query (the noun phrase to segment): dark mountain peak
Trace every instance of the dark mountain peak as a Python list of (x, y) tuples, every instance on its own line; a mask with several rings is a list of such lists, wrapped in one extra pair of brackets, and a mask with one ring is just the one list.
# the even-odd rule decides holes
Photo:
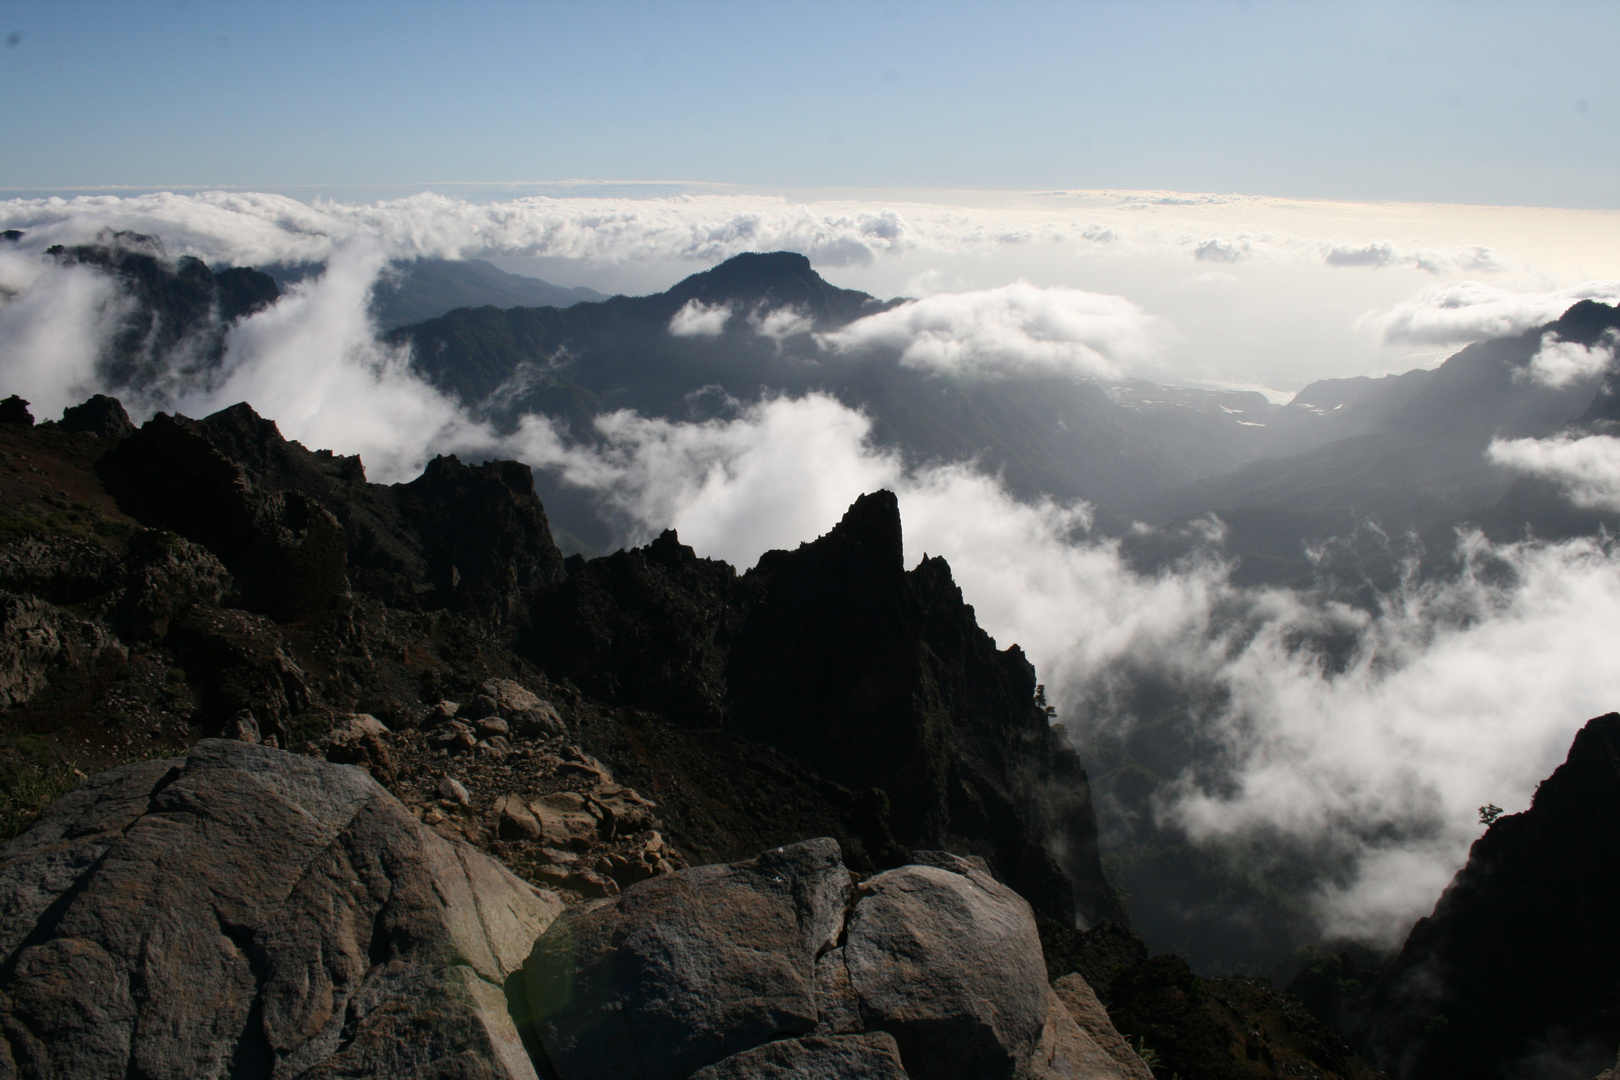
[(863, 292), (838, 288), (825, 281), (812, 267), (808, 258), (798, 253), (781, 251), (769, 253), (744, 253), (731, 258), (713, 268), (682, 280), (663, 295), (677, 308), (693, 300), (710, 305), (728, 305), (744, 308), (794, 308), (809, 316), (817, 327), (839, 325), (877, 308), (879, 301)]
[(1393, 1075), (1425, 1080), (1556, 1075), (1590, 1076), (1614, 1060), (1620, 1023), (1620, 945), (1609, 901), (1620, 889), (1620, 713), (1591, 719), (1574, 739), (1566, 761), (1541, 784), (1528, 811), (1498, 818), (1472, 847), (1468, 859), (1427, 919), (1419, 920), (1397, 958), (1376, 985), (1361, 1033)]
[(891, 491), (883, 489), (859, 496), (836, 526), (824, 539), (835, 543), (856, 546), (898, 566), (903, 565), (903, 539), (901, 518), (896, 495)]
[(1575, 736), (1565, 762), (1539, 786), (1533, 799), (1530, 812), (1557, 813), (1584, 815), (1602, 807), (1609, 820), (1620, 821), (1620, 714), (1610, 713), (1590, 720)]
[(1578, 343), (1589, 347), (1597, 343), (1604, 334), (1611, 330), (1620, 330), (1620, 310), (1613, 306), (1589, 299), (1580, 301), (1568, 308), (1560, 318), (1540, 328), (1540, 333), (1555, 332), (1560, 340)]

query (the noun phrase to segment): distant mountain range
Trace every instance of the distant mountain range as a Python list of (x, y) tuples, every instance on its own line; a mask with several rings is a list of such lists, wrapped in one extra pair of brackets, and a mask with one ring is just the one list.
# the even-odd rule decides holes
[[(457, 308), (539, 306), (564, 307), (581, 302), (605, 300), (605, 295), (588, 288), (558, 286), (536, 278), (509, 273), (484, 260), (415, 259), (393, 263), (373, 292), (372, 313), (381, 328), (387, 330), (437, 317)], [(276, 265), (262, 268), (281, 288), (303, 279), (324, 268), (319, 264)]]
[[(1048, 373), (965, 379), (904, 366), (894, 346), (831, 356), (813, 336), (902, 303), (831, 286), (798, 254), (741, 255), (658, 294), (547, 308), (463, 309), (391, 332), (391, 341), (412, 346), (416, 364), (434, 383), (498, 425), (538, 412), (564, 423), (574, 438), (590, 442), (594, 416), (620, 407), (672, 420), (710, 420), (771, 394), (827, 393), (873, 417), (875, 438), (919, 463), (977, 459), (1023, 497), (1083, 498), (1096, 505), (1100, 529), (1125, 536), (1132, 520), (1167, 527), (1158, 533), (1132, 533), (1127, 549), (1145, 570), (1164, 566), (1201, 539), (1202, 532), (1177, 527), (1212, 511), (1228, 525), (1226, 549), (1241, 582), (1298, 583), (1322, 569), (1305, 551), (1372, 521), (1384, 535), (1425, 535), (1447, 550), (1451, 528), (1463, 521), (1486, 522), (1502, 536), (1540, 528), (1568, 532), (1567, 504), (1527, 498), (1523, 483), (1484, 457), (1492, 436), (1546, 436), (1583, 417), (1598, 394), (1593, 378), (1556, 390), (1523, 376), (1545, 332), (1590, 346), (1620, 322), (1613, 308), (1587, 301), (1546, 327), (1466, 348), (1438, 368), (1379, 378), (1326, 379), (1307, 386), (1288, 405), (1274, 405), (1258, 393), (1164, 386), (1135, 380), (1113, 382)], [(552, 492), (561, 525), (578, 536), (609, 543), (609, 529), (561, 492)], [(673, 333), (676, 316), (686, 310), (724, 312), (708, 334)], [(763, 330), (771, 312), (797, 318), (793, 334)]]

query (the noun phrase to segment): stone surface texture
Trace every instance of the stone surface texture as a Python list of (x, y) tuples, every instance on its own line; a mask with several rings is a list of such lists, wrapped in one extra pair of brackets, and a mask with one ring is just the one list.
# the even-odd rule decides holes
[(1153, 1080), (1152, 1073), (1137, 1054), (1115, 1028), (1105, 1008), (1090, 985), (1078, 974), (1072, 973), (1056, 979), (1051, 986), (1071, 1017), (1087, 1035), (1117, 1063), (1120, 1073), (1131, 1080)]
[(181, 759), (136, 763), (93, 778), (56, 804), (0, 854), (0, 1077), (389, 1077), (528, 1078), (536, 1075), (505, 1007), (503, 985), (562, 906), (476, 851), (426, 829), (364, 772), (242, 742), (207, 739)]
[(907, 1076), (892, 1037), (882, 1033), (825, 1037), (810, 1036), (776, 1041), (732, 1056), (693, 1074), (690, 1080), (846, 1080), (857, 1077), (867, 1080), (901, 1080)]
[[(775, 849), (747, 862), (693, 868), (635, 884), (613, 901), (569, 911), (548, 928), (524, 966), (521, 996), (513, 1010), (559, 1080), (718, 1080), (733, 1077), (909, 1076), (925, 1080), (1008, 1078), (1138, 1078), (1146, 1074), (1138, 1059), (1127, 1069), (1074, 1017), (1045, 979), (1044, 962), (1031, 907), (974, 861), (939, 852), (915, 853), (927, 863), (893, 869), (852, 887), (836, 842), (823, 838)], [(1124, 1046), (1110, 1026), (1104, 1034)]]

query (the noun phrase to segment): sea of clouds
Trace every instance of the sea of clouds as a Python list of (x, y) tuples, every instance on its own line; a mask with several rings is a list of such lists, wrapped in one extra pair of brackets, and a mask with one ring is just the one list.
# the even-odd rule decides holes
[[(173, 372), (126, 402), (138, 418), (162, 409), (200, 416), (244, 399), (302, 443), (361, 455), (373, 481), (408, 480), (433, 453), (516, 457), (595, 494), (634, 543), (672, 526), (701, 553), (742, 565), (825, 532), (859, 493), (887, 487), (900, 495), (908, 560), (945, 555), (982, 624), (1004, 645), (1019, 642), (1035, 661), (1065, 724), (1083, 734), (1133, 724), (1120, 685), (1146, 677), (1200, 690), (1211, 705), (1200, 719), (1218, 754), (1179, 780), (1158, 813), (1204, 843), (1267, 836), (1334, 856), (1353, 869), (1315, 896), (1324, 932), (1388, 940), (1428, 910), (1480, 831), (1475, 809), (1486, 802), (1521, 811), (1584, 720), (1620, 705), (1620, 555), (1604, 540), (1492, 545), (1471, 534), (1456, 538), (1465, 571), (1445, 582), (1413, 580), (1361, 607), (1307, 592), (1234, 586), (1212, 521), (1199, 553), (1162, 574), (1132, 570), (1116, 539), (1095, 534), (1087, 506), (1020, 501), (972, 462), (917, 469), (871, 441), (869, 419), (826, 396), (762, 399), (728, 420), (683, 424), (619, 411), (596, 418), (601, 442), (586, 449), (537, 416), (499, 435), (419, 377), (405, 351), (380, 343), (367, 309), (371, 291), (390, 259), (515, 252), (596, 262), (684, 259), (693, 270), (743, 250), (798, 249), (823, 268), (1059, 242), (1111, 257), (1127, 245), (1186, 264), (1264, 261), (1429, 274), (1486, 272), (1506, 257), (1474, 245), (1443, 249), (1248, 230), (1215, 235), (1182, 219), (1131, 227), (1129, 215), (1164, 204), (1141, 192), (1067, 214), (693, 196), (654, 200), (532, 199), (481, 205), (435, 195), (368, 205), (308, 204), (274, 195), (219, 193), (0, 202), (0, 227), (25, 230), (22, 243), (0, 245), (0, 393), (21, 393), (45, 417), (101, 389), (95, 358), (128, 302), (106, 277), (41, 256), (47, 244), (88, 242), (110, 228), (158, 234), (170, 252), (241, 265), (317, 261), (325, 266), (230, 332), (223, 365), (203, 376)], [(1185, 343), (1172, 319), (1120, 294), (1023, 281), (980, 288), (942, 289), (823, 337), (831, 352), (883, 343), (911, 364), (956, 378), (984, 378), (1037, 368), (1119, 377), (1171, 363)], [(1576, 298), (1620, 296), (1611, 280), (1518, 291), (1462, 279), (1428, 285), (1344, 328), (1374, 338), (1454, 343), (1523, 330), (1555, 316)], [(1588, 438), (1497, 443), (1497, 462), (1561, 480), (1577, 502), (1620, 509), (1620, 439)], [(765, 335), (804, 332), (790, 315), (696, 307), (677, 316), (670, 332), (702, 337), (741, 317)], [(1613, 361), (1612, 345), (1577, 354), (1550, 341), (1532, 371), (1547, 382), (1591, 374)]]

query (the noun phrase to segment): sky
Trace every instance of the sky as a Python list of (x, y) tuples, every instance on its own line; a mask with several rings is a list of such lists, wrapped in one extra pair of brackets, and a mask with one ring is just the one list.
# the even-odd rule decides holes
[[(373, 481), (408, 480), (433, 453), (500, 454), (552, 469), (621, 510), (634, 543), (672, 524), (700, 551), (741, 565), (826, 531), (858, 493), (886, 486), (900, 493), (908, 560), (943, 553), (989, 632), (1033, 657), (1067, 724), (1100, 730), (1134, 722), (1111, 703), (1123, 679), (1172, 679), (1228, 704), (1204, 719), (1221, 752), (1217, 784), (1183, 776), (1161, 812), (1199, 839), (1263, 836), (1353, 855), (1358, 872), (1315, 897), (1324, 929), (1390, 941), (1428, 909), (1479, 833), (1476, 806), (1522, 810), (1581, 722), (1620, 703), (1620, 551), (1606, 538), (1496, 546), (1459, 534), (1466, 569), (1453, 581), (1406, 585), (1361, 610), (1303, 591), (1238, 588), (1217, 548), (1166, 575), (1137, 575), (1111, 540), (1086, 533), (1086, 506), (1021, 502), (970, 463), (914, 469), (870, 441), (870, 419), (828, 398), (760, 401), (727, 423), (681, 424), (618, 413), (599, 418), (599, 447), (571, 447), (541, 418), (499, 435), (418, 377), (407, 354), (379, 342), (366, 302), (390, 259), (478, 257), (564, 285), (650, 293), (743, 250), (800, 250), (834, 284), (918, 302), (854, 331), (928, 349), (978, 378), (1043, 357), (1081, 357), (1112, 376), (1258, 389), (1281, 402), (1312, 380), (1431, 367), (1468, 342), (1538, 326), (1581, 297), (1620, 301), (1620, 75), (1598, 46), (1620, 39), (1620, 4), (1014, 3), (1010, 4), (512, 3), (0, 3), (0, 227), (26, 236), (0, 248), (0, 393), (20, 392), (43, 418), (99, 389), (95, 358), (127, 303), (107, 280), (43, 255), (48, 244), (87, 242), (109, 227), (159, 235), (168, 253), (239, 265), (320, 261), (327, 268), (230, 332), (224, 366), (205, 381), (173, 377), (130, 405), (139, 420), (160, 408), (200, 415), (245, 399), (306, 445), (362, 455)], [(1596, 438), (1503, 442), (1491, 451), (1504, 466), (1558, 478), (1586, 505), (1620, 506), (1620, 442)], [(1596, 378), (1615, 360), (1612, 341), (1593, 351), (1545, 350), (1536, 370), (1549, 379)], [(1300, 645), (1327, 629), (1358, 642), (1342, 671)]]
[(448, 182), (529, 183), (579, 178), (782, 186), (985, 189), (1146, 188), (1342, 200), (1385, 200), (1616, 209), (1618, 73), (1585, 45), (1620, 39), (1620, 8), (1612, 3), (942, 3), (486, 2), (474, 8), (412, 2), (11, 2), (0, 6), (0, 128), (7, 132), (0, 187), (29, 190), (102, 186), (300, 188), (332, 196)]

